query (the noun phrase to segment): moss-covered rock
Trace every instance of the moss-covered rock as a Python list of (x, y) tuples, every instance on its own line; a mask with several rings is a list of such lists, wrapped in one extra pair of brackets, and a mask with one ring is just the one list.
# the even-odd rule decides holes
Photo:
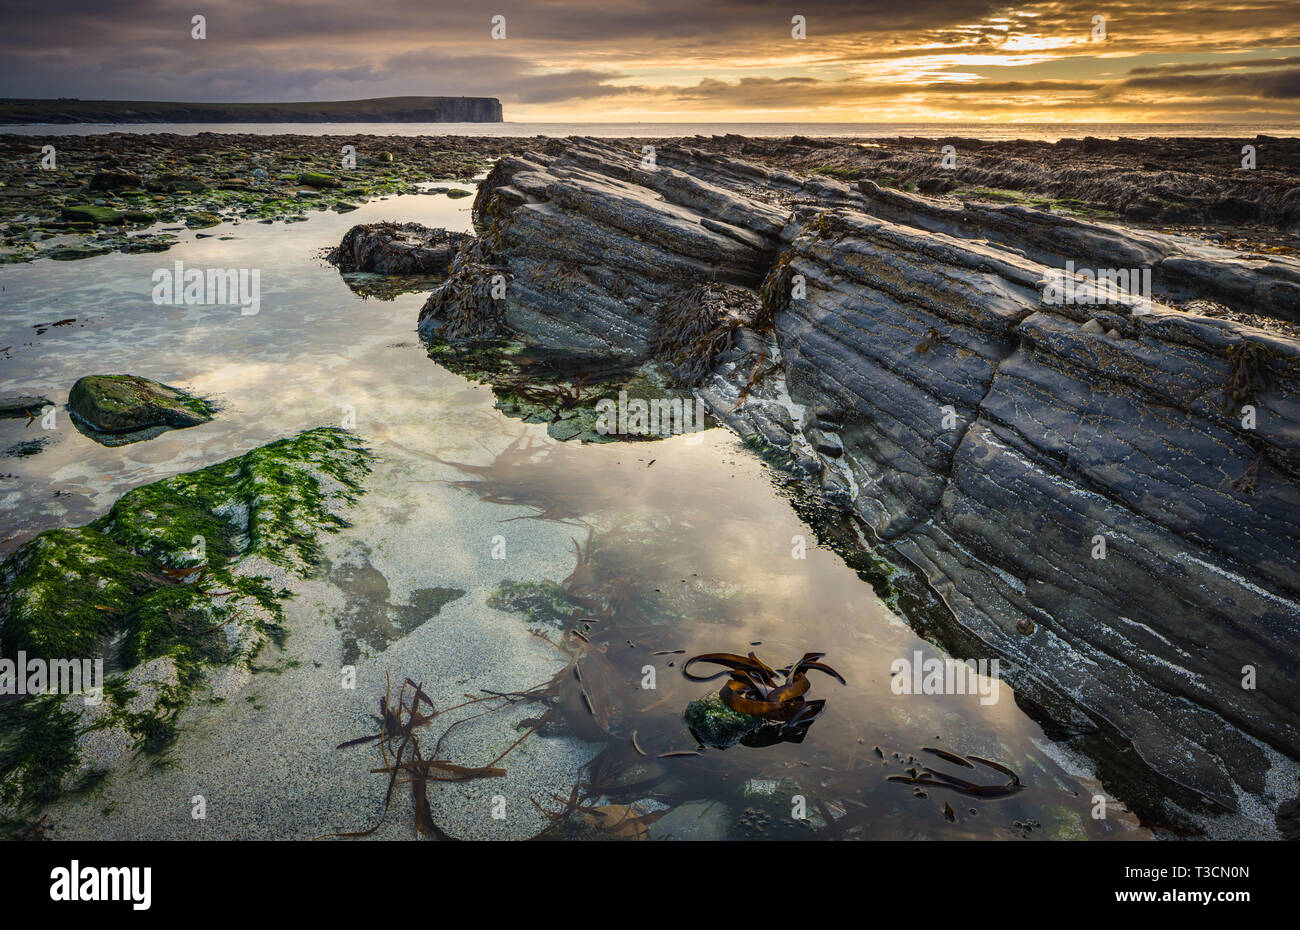
[(117, 225), (125, 221), (125, 215), (123, 211), (104, 206), (88, 205), (74, 205), (61, 208), (61, 215), (66, 219), (73, 222), (84, 222), (96, 225)]
[(735, 711), (726, 705), (716, 693), (689, 703), (684, 713), (685, 720), (692, 733), (705, 745), (721, 749), (729, 748), (768, 724), (763, 719)]
[(185, 428), (211, 421), (214, 408), (204, 400), (167, 385), (134, 375), (93, 375), (80, 378), (70, 391), (69, 404), (72, 413), (94, 429), (106, 433), (123, 433), (159, 426)]
[(220, 216), (209, 211), (198, 211), (191, 214), (186, 220), (186, 225), (191, 228), (207, 228), (220, 224), (222, 220)]
[(108, 170), (95, 173), (89, 182), (88, 187), (91, 191), (108, 190), (119, 190), (137, 188), (142, 182), (138, 175), (126, 172)]
[[(281, 637), (282, 597), (257, 570), (272, 562), (300, 575), (319, 560), (318, 535), (346, 526), (341, 512), (358, 494), (371, 456), (354, 435), (335, 428), (321, 428), (264, 446), (225, 462), (142, 486), (125, 494), (107, 514), (85, 527), (45, 531), (0, 563), (0, 657), (103, 659), (123, 672), (103, 684), (108, 700), (92, 712), (68, 695), (25, 698), (0, 743), (0, 803), (22, 808), (48, 800), (50, 780), (57, 784), (78, 762), (78, 752), (62, 744), (112, 726), (126, 733), (134, 746), (158, 748), (173, 728), (175, 716), (209, 665), (251, 661), (265, 641)], [(59, 746), (29, 727), (48, 727), (58, 722)], [(66, 725), (68, 712), (83, 718), (77, 726)], [(147, 678), (149, 699), (139, 696)]]
[[(0, 656), (10, 656), (21, 650), (40, 658), (99, 655), (105, 636), (123, 633), (157, 639), (150, 627), (162, 618), (176, 627), (178, 616), (195, 607), (208, 616), (215, 610), (207, 596), (208, 580), (269, 601), (264, 592), (229, 572), (230, 564), (252, 554), (296, 571), (315, 563), (319, 555), (316, 534), (346, 525), (337, 512), (339, 500), (352, 501), (369, 457), (352, 435), (336, 429), (318, 429), (256, 449), (235, 459), (137, 488), (122, 496), (108, 513), (87, 526), (43, 532), (0, 564)], [(185, 584), (187, 568), (204, 581)], [(142, 657), (157, 650), (137, 648)]]
[(334, 178), (324, 174), (312, 172), (308, 172), (297, 175), (298, 183), (311, 187), (318, 188), (337, 188), (342, 187), (342, 182)]

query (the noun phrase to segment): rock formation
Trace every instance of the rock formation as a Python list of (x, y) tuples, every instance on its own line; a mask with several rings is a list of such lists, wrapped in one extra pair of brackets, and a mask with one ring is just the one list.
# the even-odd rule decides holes
[(673, 145), (650, 155), (591, 140), (569, 140), (543, 152), (502, 159), (481, 186), (473, 208), (479, 239), (466, 245), (421, 314), (421, 332), (442, 337), (513, 335), (544, 346), (600, 351), (632, 359), (667, 358), (721, 419), (819, 485), (827, 499), (854, 513), (867, 540), (913, 567), (951, 614), (936, 636), (957, 655), (997, 655), (1018, 696), (1104, 763), (1105, 773), (1154, 772), (1178, 803), (1237, 809), (1241, 791), (1280, 804), (1265, 776), (1281, 756), (1300, 760), (1300, 398), (1300, 262), (1284, 257), (1249, 258), (1197, 242), (1014, 206), (970, 205), (787, 172)]
[(417, 223), (395, 224), (391, 223), (359, 224), (348, 231), (340, 245), (329, 253), (327, 260), (338, 266), (341, 272), (370, 272), (401, 275), (446, 273), (458, 249), (472, 237), (467, 234), (425, 227)]

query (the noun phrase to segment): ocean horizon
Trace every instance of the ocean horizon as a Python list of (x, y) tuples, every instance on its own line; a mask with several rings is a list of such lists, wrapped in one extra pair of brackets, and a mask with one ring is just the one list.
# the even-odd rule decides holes
[(1254, 138), (1258, 135), (1289, 137), (1300, 136), (1300, 124), (1264, 123), (1114, 123), (1053, 122), (1031, 123), (952, 122), (818, 123), (774, 122), (506, 122), (496, 123), (288, 123), (77, 123), (0, 125), (0, 134), (31, 136), (97, 135), (114, 133), (195, 135), (205, 133), (275, 135), (290, 134), (332, 136), (410, 136), (443, 135), (494, 137), (549, 137), (588, 136), (604, 138), (652, 138), (735, 134), (758, 137), (779, 137), (798, 135), (829, 138), (960, 137), (994, 141), (1012, 139), (1048, 141), (1089, 136), (1103, 139), (1165, 137)]

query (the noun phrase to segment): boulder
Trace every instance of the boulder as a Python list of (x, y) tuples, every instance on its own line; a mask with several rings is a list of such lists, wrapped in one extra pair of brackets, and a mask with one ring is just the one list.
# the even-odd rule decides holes
[(136, 189), (140, 187), (142, 182), (139, 176), (128, 172), (112, 171), (99, 171), (93, 175), (88, 185), (90, 190), (94, 191), (103, 190), (115, 190)]
[(360, 224), (349, 230), (338, 247), (330, 252), (327, 259), (343, 272), (370, 272), (399, 275), (420, 274), (446, 274), (458, 248), (474, 238), (469, 234), (426, 227), (416, 223), (399, 224), (389, 223)]
[(145, 186), (148, 191), (156, 193), (175, 193), (181, 191), (194, 193), (208, 190), (208, 184), (198, 177), (174, 173), (165, 173), (147, 181)]
[(124, 211), (105, 206), (93, 205), (74, 205), (61, 208), (61, 214), (64, 219), (73, 222), (97, 225), (118, 225), (126, 221), (126, 215)]
[(69, 395), (69, 407), (75, 416), (94, 429), (106, 433), (123, 433), (156, 427), (187, 428), (211, 421), (214, 408), (204, 400), (167, 385), (134, 375), (93, 375), (80, 378), (74, 385)]
[(342, 187), (342, 182), (330, 176), (318, 173), (309, 172), (298, 175), (298, 182), (303, 185), (315, 188), (335, 188)]

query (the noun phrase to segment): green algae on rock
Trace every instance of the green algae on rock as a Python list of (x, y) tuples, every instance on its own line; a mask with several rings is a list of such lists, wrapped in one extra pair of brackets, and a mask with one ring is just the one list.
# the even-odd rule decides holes
[(566, 628), (583, 605), (560, 585), (553, 581), (527, 582), (505, 581), (487, 600), (487, 605), (491, 608), (504, 611), (525, 613), (531, 623), (555, 627), (562, 630)]
[(736, 745), (745, 737), (769, 725), (764, 719), (736, 711), (726, 705), (716, 693), (689, 703), (684, 713), (685, 720), (693, 735), (704, 744), (713, 748), (724, 749)]
[(300, 174), (297, 179), (299, 183), (310, 187), (319, 188), (336, 188), (342, 186), (342, 182), (332, 177), (319, 173), (310, 172)]
[(62, 215), (66, 220), (86, 222), (96, 225), (116, 225), (125, 221), (125, 212), (108, 207), (91, 205), (79, 205), (62, 207)]
[(74, 384), (69, 399), (69, 406), (73, 414), (95, 430), (106, 433), (124, 433), (160, 426), (184, 428), (211, 421), (214, 408), (204, 400), (167, 385), (134, 375), (93, 375), (83, 377)]
[[(234, 459), (137, 488), (124, 495), (106, 515), (83, 527), (45, 531), (0, 563), (0, 657), (12, 659), (21, 651), (31, 658), (102, 658), (109, 671), (100, 702), (65, 694), (33, 696), (21, 701), (0, 744), (0, 806), (27, 812), (51, 799), (51, 783), (105, 761), (96, 740), (140, 750), (158, 751), (167, 744), (178, 714), (209, 668), (233, 663), (247, 668), (266, 643), (283, 639), (282, 590), (276, 592), (268, 575), (277, 567), (302, 576), (320, 559), (317, 535), (347, 526), (341, 512), (360, 493), (371, 455), (354, 435), (338, 428), (320, 428), (258, 448)], [(58, 722), (63, 744), (50, 746), (48, 730), (51, 720)]]

